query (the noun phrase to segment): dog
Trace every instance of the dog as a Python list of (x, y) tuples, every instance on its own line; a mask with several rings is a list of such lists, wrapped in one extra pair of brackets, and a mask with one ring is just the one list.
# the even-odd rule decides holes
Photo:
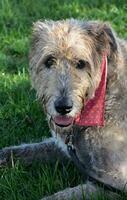
[[(79, 168), (83, 167), (87, 174), (95, 180), (101, 182), (105, 185), (109, 185), (113, 188), (120, 190), (126, 189), (127, 173), (127, 82), (127, 42), (123, 39), (119, 38), (108, 23), (97, 21), (82, 21), (74, 19), (69, 19), (58, 21), (39, 21), (34, 24), (32, 38), (29, 60), (29, 68), (32, 85), (36, 90), (38, 99), (41, 103), (46, 114), (52, 137), (39, 143), (3, 148), (0, 152), (0, 162), (1, 166), (10, 162), (12, 152), (15, 159), (19, 159), (26, 163), (31, 163), (34, 159), (43, 163), (48, 162), (54, 162), (58, 159), (63, 162), (65, 160), (73, 160)], [(90, 198), (91, 193), (96, 194), (99, 188), (88, 180), (84, 185), (64, 190), (44, 199), (70, 199), (74, 196), (78, 199), (82, 199), (82, 190), (86, 195), (86, 199)], [(114, 198), (115, 193), (111, 193), (111, 198)], [(96, 107), (94, 111), (91, 106)]]

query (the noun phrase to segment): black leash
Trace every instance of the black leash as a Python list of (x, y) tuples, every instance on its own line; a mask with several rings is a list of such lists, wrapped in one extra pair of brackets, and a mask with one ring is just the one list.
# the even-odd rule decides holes
[(68, 151), (70, 156), (72, 160), (76, 166), (80, 171), (83, 174), (84, 178), (90, 181), (100, 187), (104, 189), (105, 190), (106, 190), (116, 193), (120, 195), (123, 195), (125, 193), (124, 189), (122, 190), (116, 188), (110, 185), (99, 180), (88, 175), (88, 171), (83, 163), (81, 163), (76, 154), (76, 152), (72, 145), (68, 143), (67, 146)]

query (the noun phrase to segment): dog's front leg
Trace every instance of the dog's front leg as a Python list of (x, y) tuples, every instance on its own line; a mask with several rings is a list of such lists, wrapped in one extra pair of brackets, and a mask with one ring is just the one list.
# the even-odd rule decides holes
[(68, 188), (62, 191), (56, 193), (50, 196), (46, 197), (40, 200), (74, 200), (72, 199), (77, 200), (94, 200), (98, 199), (101, 194), (101, 197), (105, 195), (106, 199), (108, 198), (108, 199), (112, 200), (116, 199), (115, 200), (119, 199), (120, 196), (115, 193), (107, 191), (106, 193), (101, 187), (101, 189), (96, 185), (91, 182), (87, 181), (87, 183), (82, 185), (78, 185), (78, 186), (72, 188)]
[(55, 139), (51, 138), (44, 140), (43, 142), (30, 144), (25, 144), (18, 146), (7, 147), (0, 150), (0, 166), (5, 166), (3, 165), (11, 164), (13, 165), (16, 160), (20, 160), (21, 161), (25, 164), (28, 165), (32, 163), (32, 161), (38, 161), (42, 163), (51, 162), (55, 162), (56, 160), (65, 161), (67, 160), (67, 156), (65, 154), (56, 144)]

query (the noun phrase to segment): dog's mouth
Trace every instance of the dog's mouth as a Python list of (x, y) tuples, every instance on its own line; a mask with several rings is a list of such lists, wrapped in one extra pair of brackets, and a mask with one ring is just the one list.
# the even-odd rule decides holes
[(55, 117), (54, 116), (53, 120), (57, 126), (63, 127), (67, 127), (73, 124), (74, 120), (74, 118), (70, 116), (62, 115), (64, 116), (60, 115), (59, 115)]

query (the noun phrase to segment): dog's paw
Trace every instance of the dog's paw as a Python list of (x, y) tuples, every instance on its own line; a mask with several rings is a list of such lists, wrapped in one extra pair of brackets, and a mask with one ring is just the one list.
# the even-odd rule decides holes
[(8, 162), (9, 163), (11, 156), (11, 149), (5, 148), (6, 149), (2, 148), (4, 149), (0, 150), (0, 168), (3, 167), (7, 166)]
[(0, 167), (2, 167), (6, 165), (7, 161), (7, 159), (3, 150), (0, 150)]

